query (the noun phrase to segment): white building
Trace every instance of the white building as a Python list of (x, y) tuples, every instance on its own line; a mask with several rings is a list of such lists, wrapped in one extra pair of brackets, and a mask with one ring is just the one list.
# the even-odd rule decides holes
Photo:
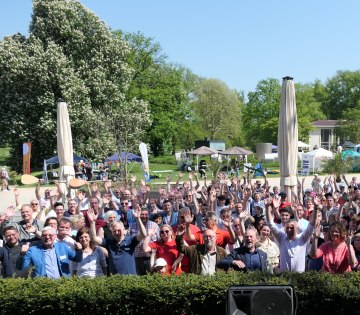
[(316, 130), (309, 132), (309, 140), (310, 150), (313, 150), (315, 148), (322, 148), (328, 150), (334, 145), (336, 145), (339, 143), (339, 139), (335, 137), (334, 131), (337, 125), (337, 120), (320, 120), (312, 123)]

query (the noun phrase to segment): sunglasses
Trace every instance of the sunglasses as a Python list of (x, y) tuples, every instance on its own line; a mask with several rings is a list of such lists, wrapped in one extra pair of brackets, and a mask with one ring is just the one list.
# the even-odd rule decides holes
[(31, 205), (38, 205), (38, 203), (31, 203)]
[(159, 232), (161, 233), (159, 234), (166, 234), (164, 233), (169, 234), (170, 232), (170, 230), (163, 230)]

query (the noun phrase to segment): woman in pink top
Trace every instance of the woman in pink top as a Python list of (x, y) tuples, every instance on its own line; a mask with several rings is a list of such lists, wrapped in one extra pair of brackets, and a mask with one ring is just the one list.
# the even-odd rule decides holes
[(351, 236), (346, 236), (347, 232), (343, 227), (340, 222), (335, 222), (330, 226), (329, 241), (323, 244), (318, 248), (317, 245), (317, 241), (320, 234), (320, 226), (316, 226), (314, 234), (314, 239), (311, 248), (310, 254), (313, 259), (316, 258), (323, 257), (323, 264), (322, 271), (334, 273), (342, 273), (351, 271), (351, 268), (355, 266), (357, 262), (356, 259), (354, 250), (351, 244)]

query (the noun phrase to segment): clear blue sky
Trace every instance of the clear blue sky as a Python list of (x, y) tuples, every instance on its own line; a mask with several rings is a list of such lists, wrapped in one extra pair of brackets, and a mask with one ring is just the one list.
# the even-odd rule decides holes
[[(360, 42), (359, 38), (360, 22), (360, 0), (305, 0), (301, 1), (259, 0), (248, 1), (234, 0), (219, 1), (209, 0), (81, 0), (83, 4), (95, 13), (113, 29), (120, 29), (126, 32), (140, 32), (158, 42), (168, 57), (168, 62), (179, 63), (189, 68), (196, 74), (204, 77), (220, 79), (231, 88), (247, 92), (254, 91), (259, 81), (270, 77), (280, 79), (286, 75), (294, 76), (294, 82), (309, 83), (319, 78), (322, 82), (335, 75), (337, 70), (359, 70)], [(1, 0), (0, 5), (0, 38), (17, 32), (27, 34), (31, 16), (32, 0)]]

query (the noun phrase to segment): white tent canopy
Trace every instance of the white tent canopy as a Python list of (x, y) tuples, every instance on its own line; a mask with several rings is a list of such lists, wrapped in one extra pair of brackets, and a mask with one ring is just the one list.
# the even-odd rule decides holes
[(320, 168), (322, 161), (329, 159), (333, 159), (334, 155), (331, 151), (326, 150), (322, 148), (321, 148), (302, 154), (302, 170), (303, 174), (312, 172), (316, 172), (316, 170)]
[(301, 141), (298, 141), (298, 148), (309, 148), (310, 146), (310, 145), (305, 143)]

